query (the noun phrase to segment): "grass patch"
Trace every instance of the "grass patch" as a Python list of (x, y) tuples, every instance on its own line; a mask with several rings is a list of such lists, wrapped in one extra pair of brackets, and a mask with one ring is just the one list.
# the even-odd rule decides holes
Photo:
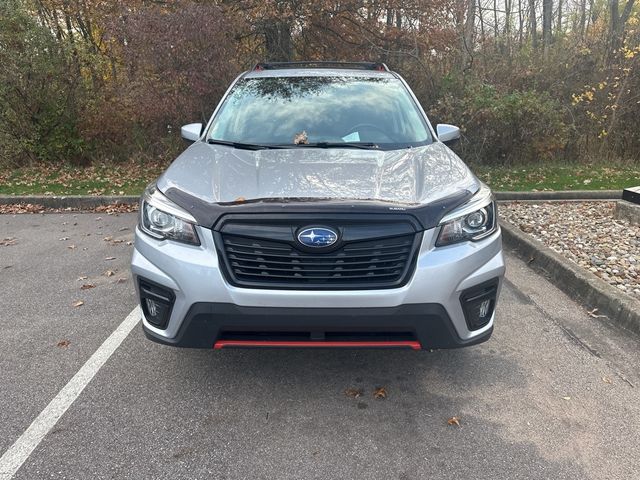
[(160, 175), (169, 164), (161, 162), (131, 162), (113, 165), (105, 164), (99, 164), (86, 167), (79, 167), (63, 166), (59, 167), (43, 165), (34, 167), (28, 167), (7, 171), (0, 171), (0, 194), (5, 195), (140, 195), (146, 186)]
[(472, 165), (472, 171), (495, 191), (545, 191), (568, 190), (620, 190), (627, 187), (640, 185), (640, 165), (626, 164), (611, 164), (605, 165), (583, 164), (564, 164), (546, 164), (530, 166), (507, 167)]
[[(146, 185), (158, 177), (169, 164), (165, 162), (151, 162), (145, 161), (111, 165), (107, 164), (99, 164), (87, 167), (53, 166), (44, 165), (0, 172), (0, 195), (140, 195)], [(544, 165), (509, 167), (472, 165), (473, 171), (494, 190), (499, 191), (588, 190), (619, 189), (640, 184), (640, 165), (624, 164), (595, 165), (591, 164), (542, 164)]]

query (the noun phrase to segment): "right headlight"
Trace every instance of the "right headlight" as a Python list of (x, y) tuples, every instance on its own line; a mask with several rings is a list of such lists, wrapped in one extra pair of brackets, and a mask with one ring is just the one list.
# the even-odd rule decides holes
[(145, 191), (141, 199), (139, 227), (142, 231), (151, 236), (158, 239), (166, 239), (196, 245), (201, 245), (195, 229), (195, 219), (189, 214), (173, 203), (151, 184)]
[(436, 242), (436, 246), (443, 246), (465, 241), (474, 241), (482, 239), (496, 231), (497, 225), (496, 205), (492, 194), (489, 188), (484, 185), (480, 189), (471, 200), (462, 206), (445, 216), (440, 223), (440, 231)]

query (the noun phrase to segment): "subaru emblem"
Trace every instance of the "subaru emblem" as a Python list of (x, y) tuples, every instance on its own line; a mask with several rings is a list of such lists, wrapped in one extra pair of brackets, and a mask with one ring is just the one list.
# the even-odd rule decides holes
[(338, 234), (334, 230), (322, 227), (311, 227), (302, 229), (297, 236), (299, 242), (304, 245), (310, 247), (327, 247), (335, 244), (338, 239)]

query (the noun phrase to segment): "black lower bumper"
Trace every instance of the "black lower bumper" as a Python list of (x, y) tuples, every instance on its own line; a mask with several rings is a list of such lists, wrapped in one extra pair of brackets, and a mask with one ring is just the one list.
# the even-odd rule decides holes
[(296, 308), (246, 307), (225, 303), (195, 303), (189, 310), (176, 337), (168, 339), (158, 335), (143, 326), (144, 332), (149, 339), (162, 344), (180, 347), (201, 348), (211, 348), (224, 345), (263, 346), (383, 346), (418, 346), (423, 349), (439, 349), (464, 347), (484, 342), (492, 335), (492, 328), (472, 340), (463, 340), (458, 336), (444, 307), (438, 304), (409, 304), (396, 307), (376, 308)]

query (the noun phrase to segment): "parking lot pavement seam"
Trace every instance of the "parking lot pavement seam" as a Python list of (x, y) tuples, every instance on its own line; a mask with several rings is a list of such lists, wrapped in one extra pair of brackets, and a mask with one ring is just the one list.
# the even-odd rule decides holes
[(84, 389), (113, 354), (141, 319), (140, 307), (136, 307), (100, 346), (84, 364), (73, 377), (58, 393), (7, 451), (0, 458), (0, 480), (10, 480), (37, 447), (43, 439), (53, 428), (61, 417), (80, 395)]

